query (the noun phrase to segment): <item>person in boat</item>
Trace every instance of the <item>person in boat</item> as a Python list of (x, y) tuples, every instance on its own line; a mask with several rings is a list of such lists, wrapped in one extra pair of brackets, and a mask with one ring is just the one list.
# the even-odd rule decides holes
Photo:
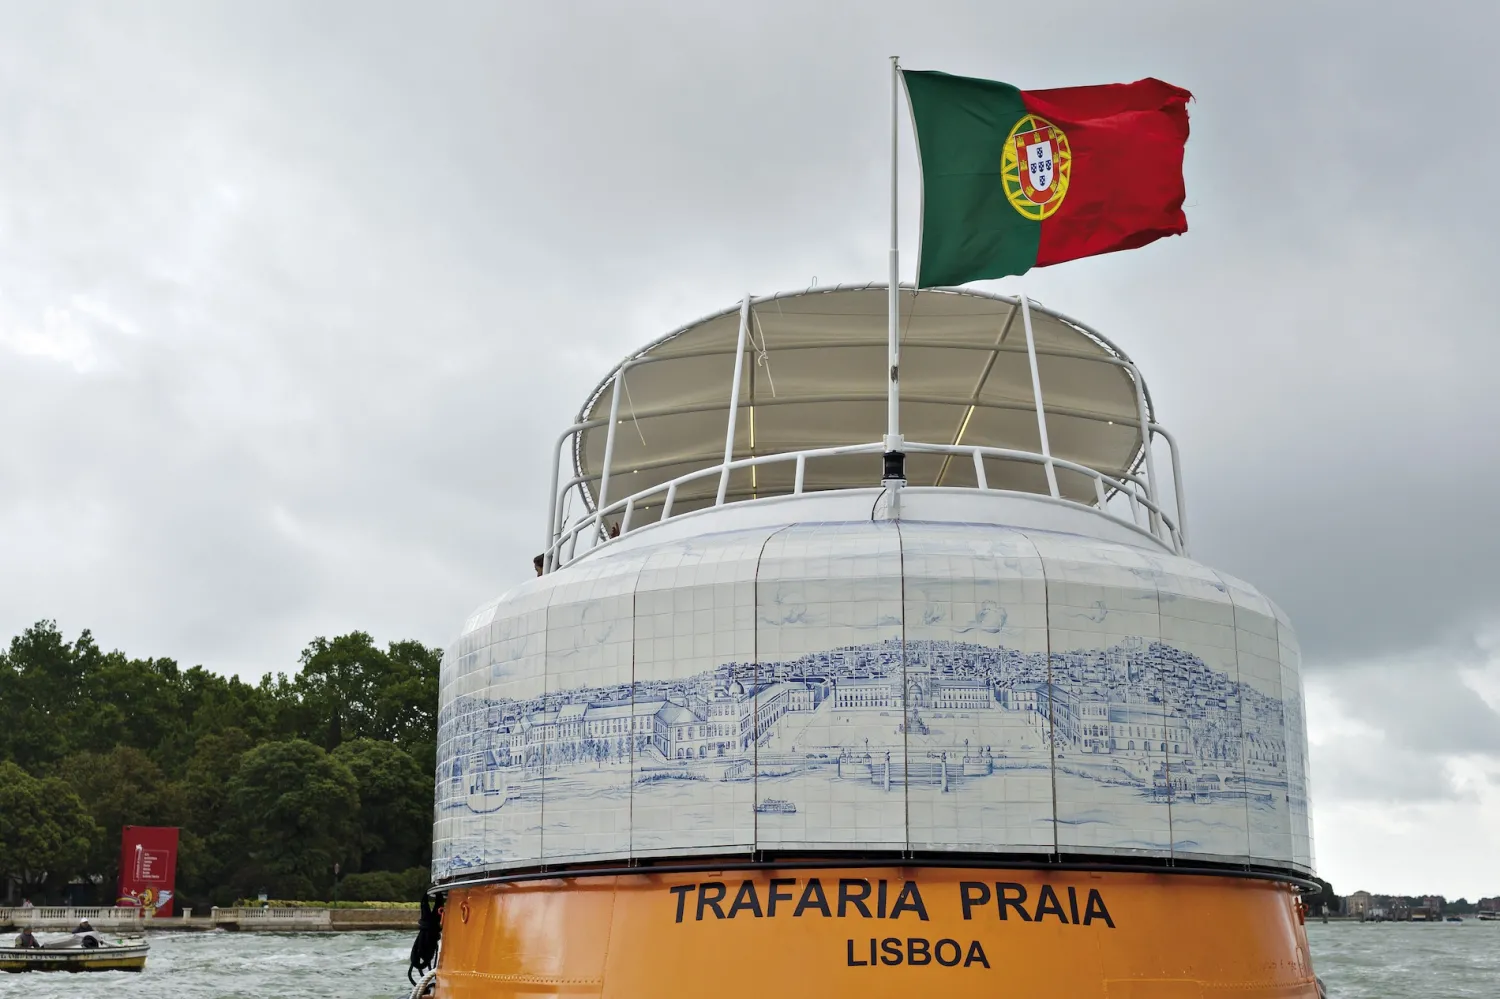
[(543, 575), (544, 561), (544, 555), (539, 554), (534, 559), (534, 568), (537, 576)]
[(83, 919), (74, 930), (73, 933), (76, 934), (90, 933), (94, 932), (93, 928), (87, 919)]
[(28, 927), (22, 929), (15, 939), (15, 947), (22, 949), (39, 949), (41, 945), (33, 934), (32, 930)]

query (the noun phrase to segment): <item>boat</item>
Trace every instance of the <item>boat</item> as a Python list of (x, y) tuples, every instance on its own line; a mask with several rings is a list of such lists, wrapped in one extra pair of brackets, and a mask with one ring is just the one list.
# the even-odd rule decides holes
[[(674, 999), (713, 990), (720, 999), (893, 997), (939, 989), (950, 999), (1014, 994), (1311, 999), (1318, 996), (1299, 893), (1315, 890), (1300, 652), (1289, 619), (1257, 588), (1193, 559), (1177, 448), (1136, 364), (1121, 347), (1084, 321), (1018, 298), (972, 289), (916, 289), (875, 284), (828, 286), (745, 298), (633, 350), (598, 382), (557, 438), (536, 537), (538, 571), (465, 617), (441, 663), (437, 773), (448, 774), (488, 746), (545, 738), (548, 783), (496, 816), (458, 807), (434, 823), (432, 896), (442, 905), (412, 963), (438, 995), (511, 996), (519, 981), (626, 999)], [(893, 296), (900, 319), (899, 424), (887, 319)], [(563, 704), (570, 714), (531, 736), (502, 720), (549, 717)], [(496, 777), (520, 776), (524, 752), (498, 753)], [(593, 761), (605, 743), (631, 766), (601, 769)], [(755, 954), (756, 975), (732, 973), (734, 954)]]
[(1445, 921), (1455, 923), (1459, 923), (1463, 922), (1462, 917), (1454, 915), (1456, 916), (1448, 916)]
[(1476, 914), (1477, 921), (1500, 921), (1500, 912), (1485, 911), (1481, 911)]
[(39, 946), (26, 948), (13, 946), (0, 948), (0, 971), (15, 973), (37, 971), (93, 972), (98, 971), (124, 971), (137, 972), (144, 969), (150, 945), (144, 937), (108, 938), (93, 930), (78, 934), (67, 934), (55, 937), (45, 935), (37, 938)]

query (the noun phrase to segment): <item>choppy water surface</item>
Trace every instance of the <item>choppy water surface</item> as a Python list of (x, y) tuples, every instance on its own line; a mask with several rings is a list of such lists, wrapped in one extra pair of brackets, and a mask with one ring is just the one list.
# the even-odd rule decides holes
[[(409, 994), (404, 975), (411, 933), (269, 934), (217, 933), (154, 933), (147, 970), (138, 974), (117, 973), (0, 975), (0, 996), (25, 996), (29, 999), (74, 999), (78, 997), (140, 997), (190, 999), (401, 999)], [(1317, 971), (1328, 986), (1330, 999), (1493, 999), (1500, 996), (1500, 924), (1469, 921), (1459, 924), (1402, 924), (1310, 923), (1307, 927)]]
[(411, 992), (404, 976), (414, 932), (279, 933), (179, 932), (150, 933), (151, 952), (143, 972), (0, 974), (0, 997), (24, 996), (28, 999), (85, 999), (89, 997), (151, 997), (155, 999), (403, 999)]
[(1456, 999), (1500, 997), (1500, 922), (1481, 923), (1469, 918), (1461, 923), (1309, 923), (1307, 928), (1315, 969), (1326, 985), (1331, 999)]

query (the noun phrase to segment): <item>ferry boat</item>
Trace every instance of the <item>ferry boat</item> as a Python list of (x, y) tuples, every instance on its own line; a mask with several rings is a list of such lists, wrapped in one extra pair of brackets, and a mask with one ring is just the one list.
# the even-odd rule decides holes
[[(1299, 646), (1286, 616), (1254, 586), (1192, 560), (1179, 450), (1125, 350), (1084, 322), (1023, 300), (971, 290), (897, 290), (867, 284), (750, 297), (639, 348), (605, 376), (555, 442), (538, 576), (475, 610), (443, 658), (433, 892), (442, 901), (441, 950), (423, 990), (459, 999), (557, 992), (620, 999), (687, 995), (900, 998), (935, 990), (956, 998), (1009, 994), (1178, 999), (1231, 993), (1244, 999), (1317, 996), (1299, 892), (1315, 888)], [(900, 304), (899, 376), (887, 343), (889, 298)], [(472, 788), (507, 787), (504, 808), (476, 809)]]

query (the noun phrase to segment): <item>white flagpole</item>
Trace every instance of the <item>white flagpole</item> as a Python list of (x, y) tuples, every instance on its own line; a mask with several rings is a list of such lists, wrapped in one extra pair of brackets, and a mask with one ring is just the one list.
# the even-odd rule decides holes
[(888, 423), (885, 437), (882, 479), (886, 485), (905, 483), (903, 444), (899, 415), (899, 293), (898, 199), (898, 110), (900, 79), (899, 56), (891, 56), (891, 100), (890, 229), (888, 311)]

